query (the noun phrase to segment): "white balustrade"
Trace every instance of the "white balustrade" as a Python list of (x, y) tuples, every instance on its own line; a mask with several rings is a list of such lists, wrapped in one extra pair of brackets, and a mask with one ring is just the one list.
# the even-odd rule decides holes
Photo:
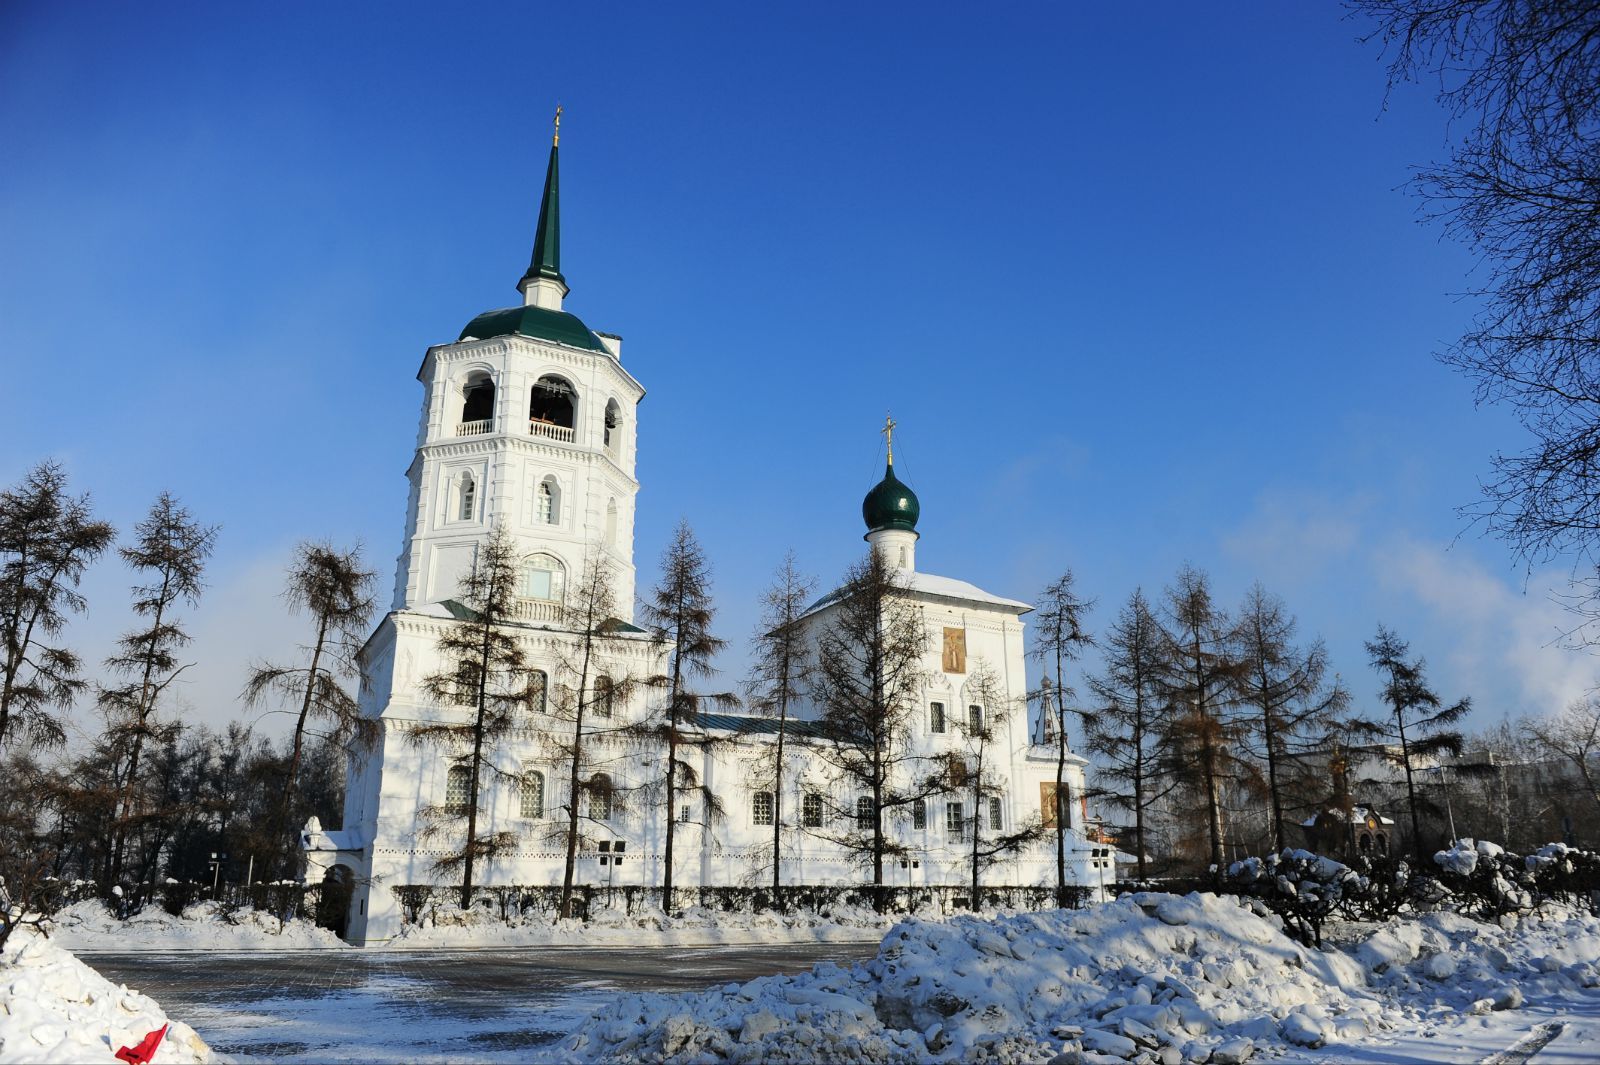
[(520, 620), (533, 621), (560, 621), (562, 614), (562, 604), (557, 601), (526, 598), (518, 598), (513, 606), (512, 615)]
[(572, 443), (575, 439), (575, 432), (573, 428), (558, 425), (552, 422), (531, 418), (529, 426), (530, 435), (566, 443)]
[(459, 437), (485, 434), (493, 431), (493, 419), (484, 419), (482, 420), (466, 421), (458, 423), (455, 435)]

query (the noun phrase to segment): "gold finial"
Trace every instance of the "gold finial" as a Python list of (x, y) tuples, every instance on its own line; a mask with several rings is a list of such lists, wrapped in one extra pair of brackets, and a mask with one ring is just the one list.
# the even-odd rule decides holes
[(560, 127), (563, 108), (558, 104), (554, 117), (554, 123), (553, 146), (559, 146)]
[(884, 427), (881, 431), (886, 437), (888, 461), (888, 465), (892, 466), (893, 460), (892, 435), (897, 423), (895, 423), (891, 416), (886, 411), (886, 419)]

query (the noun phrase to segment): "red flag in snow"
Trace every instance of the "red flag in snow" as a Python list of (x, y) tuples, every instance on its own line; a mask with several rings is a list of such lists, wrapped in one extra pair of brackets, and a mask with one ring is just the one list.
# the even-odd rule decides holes
[(152, 1060), (157, 1049), (161, 1043), (169, 1025), (164, 1025), (159, 1029), (148, 1033), (140, 1043), (133, 1047), (125, 1046), (116, 1051), (115, 1057), (131, 1065), (148, 1065)]

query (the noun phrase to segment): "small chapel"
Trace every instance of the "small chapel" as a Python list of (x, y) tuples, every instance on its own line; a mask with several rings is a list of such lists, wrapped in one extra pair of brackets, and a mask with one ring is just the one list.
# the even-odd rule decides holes
[[(471, 317), (454, 341), (427, 347), (417, 374), (422, 396), (417, 443), (407, 473), (405, 533), (389, 609), (362, 648), (361, 712), (378, 725), (376, 742), (350, 750), (342, 827), (328, 830), (311, 823), (302, 837), (309, 882), (340, 884), (349, 895), (344, 934), (354, 944), (380, 944), (399, 934), (404, 918), (401, 888), (459, 883), (435, 869), (447, 846), (424, 830), (423, 812), (466, 802), (467, 770), (447, 752), (409, 742), (414, 729), (429, 722), (464, 720), (471, 710), (427, 695), (422, 679), (449, 669), (437, 648), (441, 633), (466, 615), (460, 586), (494, 529), (513, 537), (521, 560), (513, 628), (544, 692), (564, 682), (581, 633), (568, 618), (573, 583), (599, 563), (611, 576), (616, 608), (600, 658), (586, 675), (593, 694), (591, 786), (574, 795), (548, 729), (515, 730), (486, 756), (496, 770), (481, 782), (478, 830), (514, 835), (517, 845), (477, 870), (483, 887), (561, 885), (567, 854), (553, 829), (577, 804), (583, 839), (574, 875), (587, 886), (660, 885), (665, 818), (675, 819), (674, 885), (748, 886), (781, 829), (786, 883), (833, 887), (867, 883), (872, 873), (837, 843), (836, 818), (871, 816), (871, 800), (827, 772), (820, 708), (801, 701), (785, 733), (799, 764), (776, 797), (755, 768), (775, 739), (776, 721), (755, 714), (699, 713), (693, 727), (717, 741), (695, 747), (698, 779), (721, 800), (716, 821), (690, 802), (669, 812), (659, 804), (614, 802), (593, 780), (605, 779), (622, 795), (652, 766), (621, 724), (641, 718), (660, 692), (617, 684), (611, 678), (660, 675), (671, 651), (634, 623), (636, 456), (646, 440), (637, 415), (646, 390), (624, 364), (621, 337), (592, 329), (565, 306), (571, 290), (561, 268), (558, 111), (529, 262), (517, 285), (521, 303)], [(1085, 830), (1084, 758), (1070, 752), (1060, 768), (1051, 711), (1029, 713), (1024, 618), (1031, 606), (917, 567), (919, 497), (895, 474), (891, 434), (886, 473), (862, 501), (866, 540), (890, 566), (929, 631), (911, 752), (929, 765), (961, 760), (960, 735), (1005, 705), (987, 762), (1002, 784), (976, 805), (959, 788), (919, 801), (892, 817), (897, 856), (884, 880), (898, 886), (959, 886), (968, 882), (971, 832), (998, 834), (1026, 824), (1050, 830), (986, 876), (998, 885), (1054, 885), (1057, 817), (1068, 824), (1067, 874), (1098, 894), (1114, 879), (1114, 853)], [(814, 637), (836, 622), (839, 598), (830, 592), (808, 608), (799, 623)]]

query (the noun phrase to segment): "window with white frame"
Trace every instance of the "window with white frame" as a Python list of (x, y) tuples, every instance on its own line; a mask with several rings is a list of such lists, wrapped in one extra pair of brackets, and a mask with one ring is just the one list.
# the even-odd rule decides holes
[(607, 676), (601, 675), (596, 678), (594, 688), (594, 701), (597, 714), (602, 717), (612, 717), (615, 709), (615, 690), (612, 680)]
[(870, 830), (874, 827), (873, 804), (872, 799), (868, 796), (862, 796), (857, 798), (856, 807), (856, 820), (858, 829)]
[(457, 485), (457, 504), (455, 517), (459, 521), (473, 521), (476, 516), (477, 486), (475, 478), (470, 471), (462, 471), (458, 478)]
[(563, 597), (565, 568), (560, 560), (549, 554), (540, 552), (529, 556), (523, 563), (520, 597), (548, 601), (560, 601)]
[(927, 824), (927, 801), (918, 799), (912, 806), (912, 828), (919, 831), (926, 830)]
[(459, 663), (455, 672), (453, 687), (453, 703), (462, 706), (477, 706), (481, 674), (480, 664), (475, 661), (467, 660)]
[(541, 713), (546, 711), (548, 707), (548, 676), (543, 670), (534, 670), (530, 673), (528, 686), (529, 706), (532, 711)]
[(941, 734), (946, 731), (945, 708), (943, 702), (931, 702), (930, 707), (930, 731), (935, 734)]
[(752, 823), (758, 826), (773, 826), (775, 811), (774, 796), (772, 792), (764, 791), (759, 791), (752, 794)]
[(605, 774), (598, 774), (590, 781), (589, 792), (589, 817), (595, 821), (608, 822), (613, 818), (613, 793), (610, 778)]
[(540, 524), (555, 525), (560, 523), (560, 489), (554, 475), (545, 477), (536, 487), (536, 521)]
[(469, 767), (456, 765), (450, 767), (447, 773), (444, 805), (449, 812), (457, 814), (465, 813), (470, 802), (471, 774)]
[(817, 828), (823, 825), (824, 810), (822, 796), (817, 793), (806, 793), (802, 799), (802, 826), (809, 828)]
[(1003, 828), (1002, 821), (1002, 801), (1000, 797), (989, 797), (989, 828), (994, 831), (999, 831)]
[(970, 734), (978, 735), (984, 732), (984, 716), (983, 707), (971, 704), (968, 708), (968, 729)]
[(545, 779), (543, 773), (537, 770), (527, 769), (524, 773), (520, 783), (519, 794), (520, 817), (531, 819), (538, 819), (544, 817), (545, 789)]
[(966, 832), (966, 824), (962, 802), (946, 802), (946, 832), (951, 839), (960, 840), (965, 838)]

